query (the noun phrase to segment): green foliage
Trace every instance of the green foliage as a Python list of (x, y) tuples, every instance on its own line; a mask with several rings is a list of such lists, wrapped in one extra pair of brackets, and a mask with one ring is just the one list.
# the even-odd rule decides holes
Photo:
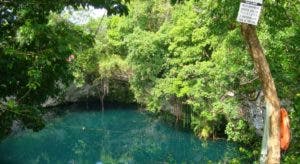
[(33, 129), (33, 131), (38, 131), (42, 129), (45, 125), (41, 115), (43, 115), (42, 114), (41, 110), (35, 107), (26, 105), (18, 105), (15, 100), (11, 99), (11, 100), (7, 101), (7, 105), (0, 102), (0, 118), (1, 122), (0, 127), (0, 139), (4, 138), (10, 133), (13, 119), (14, 120), (18, 120), (22, 121), (22, 122), (26, 128)]
[[(121, 4), (119, 0), (111, 1), (93, 1), (77, 1), (72, 0), (56, 1), (47, 1), (43, 0), (39, 1), (30, 0), (22, 1), (17, 0), (15, 1), (0, 1), (0, 13), (1, 17), (0, 24), (0, 75), (0, 96), (1, 110), (0, 114), (1, 120), (1, 136), (8, 134), (11, 121), (15, 119), (21, 119), (27, 127), (37, 130), (43, 126), (40, 115), (34, 114), (39, 111), (35, 106), (39, 106), (47, 97), (51, 96), (55, 97), (58, 96), (62, 85), (66, 85), (72, 80), (71, 63), (66, 61), (69, 56), (76, 51), (82, 51), (92, 45), (93, 39), (91, 35), (85, 33), (78, 27), (61, 18), (56, 12), (60, 12), (65, 7), (70, 5), (74, 7), (93, 5), (96, 7), (103, 7), (107, 8), (109, 14), (116, 13), (127, 13), (127, 7)], [(12, 97), (15, 101), (7, 100), (8, 97)], [(14, 113), (16, 109), (20, 110), (20, 113)]]
[(119, 56), (117, 55), (113, 55), (108, 57), (107, 56), (100, 59), (98, 65), (99, 69), (98, 70), (99, 75), (97, 80), (108, 80), (109, 86), (109, 93), (107, 96), (106, 100), (109, 101), (113, 102), (117, 101), (121, 103), (131, 103), (134, 101), (132, 92), (129, 89), (129, 85), (128, 81), (132, 74), (132, 71), (127, 62)]
[[(126, 17), (116, 15), (97, 22), (101, 24), (98, 32), (95, 47), (82, 53), (77, 60), (79, 70), (76, 75), (85, 81), (93, 82), (104, 79), (109, 81), (109, 85), (117, 82), (117, 77), (125, 75), (129, 80), (129, 85), (124, 86), (131, 89), (137, 102), (146, 106), (148, 110), (156, 112), (168, 111), (183, 119), (191, 119), (191, 127), (199, 137), (207, 138), (227, 135), (228, 139), (257, 148), (257, 144), (254, 131), (241, 115), (242, 104), (245, 96), (261, 89), (251, 60), (245, 43), (240, 33), (239, 24), (235, 21), (239, 6), (238, 1), (191, 1), (181, 2), (172, 6), (168, 1), (143, 1), (135, 0), (129, 6), (130, 11)], [(299, 16), (295, 14), (299, 11), (299, 5), (292, 1), (276, 3), (272, 1), (264, 1), (264, 8), (258, 28), (259, 37), (265, 50), (278, 91), (280, 98), (292, 99), (299, 91), (299, 69), (298, 65), (299, 59)], [(240, 148), (250, 159), (259, 153)], [(282, 17), (278, 17), (278, 11), (284, 13)], [(186, 109), (191, 109), (191, 113), (185, 114)], [(295, 116), (292, 120), (296, 122)]]
[(112, 56), (101, 58), (99, 62), (98, 61), (99, 71), (100, 78), (113, 78), (120, 79), (124, 78), (124, 80), (127, 80), (129, 75), (126, 76), (126, 74), (130, 74), (130, 70), (131, 71), (126, 61), (119, 56), (115, 55), (110, 55)]
[(108, 30), (107, 31), (108, 47), (107, 47), (110, 54), (116, 54), (124, 56), (127, 55), (127, 50), (125, 40), (125, 36), (133, 32), (133, 26), (127, 21), (126, 17), (122, 17), (114, 16), (108, 20), (107, 25)]
[(56, 2), (42, 0), (37, 2), (32, 0), (24, 1), (16, 1), (3, 1), (0, 8), (1, 20), (0, 32), (2, 36), (0, 40), (0, 70), (1, 75), (0, 84), (0, 97), (12, 96), (16, 96), (17, 99), (22, 98), (23, 103), (30, 104), (39, 103), (45, 100), (46, 96), (54, 96), (58, 91), (58, 83), (65, 83), (71, 80), (71, 76), (68, 64), (65, 59), (75, 51), (84, 49), (91, 45), (93, 39), (90, 35), (84, 34), (80, 28), (74, 26), (53, 12), (59, 12), (67, 6), (71, 6), (75, 7), (92, 5), (96, 7), (103, 7), (108, 10), (108, 14), (117, 13), (127, 13), (127, 7), (117, 0), (113, 1), (96, 0), (98, 1), (79, 1), (67, 0)]
[[(208, 0), (199, 2), (191, 1), (177, 4), (172, 6), (156, 1), (151, 2), (137, 1), (129, 6), (130, 10), (128, 17), (112, 17), (108, 27), (110, 44), (119, 54), (125, 55), (133, 71), (130, 81), (130, 86), (138, 102), (144, 104), (150, 111), (172, 110), (178, 103), (182, 112), (187, 108), (192, 109), (192, 127), (197, 135), (204, 138), (217, 136), (226, 133), (229, 139), (251, 146), (255, 139), (255, 132), (241, 116), (239, 112), (245, 96), (261, 88), (255, 72), (243, 38), (240, 33), (239, 24), (236, 20), (239, 4), (235, 1), (214, 1)], [(291, 7), (284, 2), (276, 3), (267, 0), (258, 30), (260, 38), (267, 54), (280, 97), (289, 99), (293, 98), (299, 89), (299, 68), (297, 64), (299, 60), (297, 54), (299, 50), (298, 41), (299, 27), (296, 21), (300, 18), (294, 13), (299, 10), (299, 6)], [(285, 11), (285, 18), (272, 16), (267, 12), (273, 13), (277, 11)], [(160, 6), (164, 6), (166, 10), (162, 10)]]
[(229, 121), (226, 127), (226, 134), (228, 135), (228, 139), (237, 142), (244, 143), (250, 145), (254, 141), (255, 137), (255, 130), (249, 126), (245, 120), (233, 120)]
[[(99, 95), (96, 97), (98, 97), (104, 94), (105, 100), (110, 101), (115, 101), (125, 103), (133, 103), (133, 96), (129, 88), (129, 83), (128, 85), (129, 78), (132, 74), (132, 71), (127, 62), (123, 57), (127, 50), (124, 50), (124, 38), (118, 35), (124, 36), (127, 30), (123, 28), (124, 24), (124, 17), (113, 16), (109, 18), (104, 17), (93, 21), (84, 26), (85, 31), (90, 34), (95, 36), (95, 42), (94, 46), (90, 48), (83, 51), (78, 51), (78, 56), (74, 63), (74, 66), (72, 70), (77, 85), (81, 86), (85, 84), (89, 84), (96, 89)], [(107, 87), (107, 93), (102, 90)]]
[[(248, 51), (239, 29), (239, 24), (236, 19), (240, 1), (224, 0), (184, 1), (177, 1), (157, 0), (151, 1), (135, 0), (128, 4), (129, 12), (127, 16), (117, 15), (96, 19), (80, 28), (71, 24), (54, 14), (49, 14), (51, 10), (56, 11), (62, 9), (62, 4), (68, 4), (76, 6), (88, 4), (102, 4), (95, 1), (83, 2), (64, 1), (56, 6), (43, 0), (35, 7), (27, 7), (22, 1), (18, 4), (10, 3), (0, 10), (4, 11), (5, 21), (1, 22), (1, 32), (4, 36), (0, 41), (0, 97), (15, 96), (18, 103), (23, 102), (29, 104), (41, 102), (48, 96), (55, 96), (59, 88), (58, 82), (66, 83), (72, 80), (72, 74), (78, 84), (90, 83), (100, 91), (108, 85), (110, 90), (107, 100), (125, 100), (132, 103), (131, 97), (133, 93), (136, 102), (147, 107), (150, 111), (163, 113), (167, 111), (174, 114), (177, 119), (182, 119), (189, 123), (197, 136), (204, 138), (222, 137), (226, 134), (229, 139), (256, 148), (259, 142), (255, 142), (255, 132), (240, 112), (245, 96), (261, 89)], [(291, 115), (293, 134), (292, 147), (284, 160), (288, 162), (297, 160), (299, 153), (298, 141), (299, 135), (299, 89), (300, 68), (299, 63), (300, 42), (299, 15), (300, 7), (299, 2), (289, 0), (277, 2), (266, 0), (257, 30), (261, 43), (265, 50), (280, 98), (292, 100), (295, 105)], [(240, 148), (246, 155), (251, 158), (258, 153)], [(77, 60), (69, 63), (65, 59), (74, 52)], [(105, 6), (110, 9), (115, 1), (109, 1)], [(15, 109), (15, 102), (9, 102), (7, 106)], [(10, 13), (7, 8), (18, 9)], [(19, 20), (19, 25), (14, 27)], [(18, 16), (16, 21), (14, 15)]]
[[(87, 48), (92, 42), (92, 38), (76, 27), (57, 16), (53, 14), (51, 15), (49, 24), (40, 24), (32, 23), (29, 21), (18, 29), (16, 40), (16, 44), (4, 48), (4, 53), (0, 57), (3, 64), (0, 71), (2, 75), (0, 82), (2, 84), (0, 89), (1, 93), (1, 97), (10, 96), (15, 96), (18, 101), (27, 104), (37, 104), (42, 102), (49, 96), (55, 96), (59, 90), (59, 83), (65, 84), (69, 82), (72, 78), (69, 68), (70, 64), (66, 60), (71, 53), (80, 48), (81, 49)], [(5, 63), (10, 61), (13, 61), (8, 68)]]
[(162, 71), (162, 67), (165, 61), (163, 56), (165, 50), (160, 48), (164, 46), (164, 41), (161, 37), (154, 34), (155, 33), (143, 31), (139, 29), (136, 29), (133, 34), (128, 37), (128, 42), (129, 40), (128, 46), (129, 52), (128, 57), (128, 61), (132, 67), (134, 73), (130, 81), (131, 86), (137, 100), (137, 101), (142, 103), (148, 100), (144, 100), (146, 94), (150, 95), (149, 94), (151, 89), (155, 83), (156, 78), (160, 73)]
[[(248, 73), (251, 78), (251, 64), (244, 48), (239, 46), (243, 41), (238, 32), (238, 29), (232, 31), (226, 35), (216, 36), (209, 29), (207, 23), (199, 21), (202, 15), (197, 12), (198, 5), (193, 2), (188, 2), (183, 5), (176, 5), (170, 11), (170, 16), (165, 19), (164, 23), (156, 33), (147, 32), (137, 29), (127, 39), (129, 51), (128, 56), (129, 62), (133, 68), (133, 75), (130, 82), (133, 91), (139, 103), (143, 103), (148, 106), (149, 110), (156, 111), (162, 110), (175, 97), (180, 103), (185, 104), (193, 109), (192, 122), (193, 128), (198, 135), (204, 138), (214, 136), (218, 133), (222, 134), (220, 125), (223, 121), (223, 116), (230, 118), (237, 118), (237, 111), (239, 103), (236, 100), (226, 96), (226, 92), (237, 89), (238, 81)], [(241, 59), (241, 53), (246, 54)], [(161, 43), (157, 44), (156, 40)], [(222, 44), (217, 44), (221, 41)], [(231, 47), (238, 47), (234, 49)]]

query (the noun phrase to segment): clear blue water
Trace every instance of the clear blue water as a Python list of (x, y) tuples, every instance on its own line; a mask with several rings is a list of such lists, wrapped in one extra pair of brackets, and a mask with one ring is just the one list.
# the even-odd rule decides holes
[(71, 163), (69, 164), (80, 163), (100, 164), (113, 163), (206, 163), (209, 161), (215, 162), (220, 161), (225, 161), (239, 155), (236, 151), (236, 145), (225, 140), (209, 141), (203, 142), (196, 137), (191, 133), (177, 130), (155, 118), (151, 117), (145, 113), (130, 109), (110, 109), (103, 112), (97, 111), (70, 111), (51, 120), (44, 129), (38, 132), (33, 132), (28, 130), (16, 135), (8, 137), (0, 143), (0, 163), (32, 164), (39, 163), (43, 164), (50, 163), (61, 164)]

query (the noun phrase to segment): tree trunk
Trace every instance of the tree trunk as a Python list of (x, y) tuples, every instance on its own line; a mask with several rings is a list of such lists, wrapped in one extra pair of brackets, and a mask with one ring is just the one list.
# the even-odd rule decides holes
[(104, 110), (104, 99), (105, 95), (104, 94), (100, 96), (102, 97), (100, 98), (101, 102), (101, 108), (103, 112)]
[(250, 53), (254, 63), (255, 68), (259, 76), (263, 88), (263, 92), (265, 96), (266, 108), (266, 113), (264, 131), (264, 139), (262, 140), (266, 142), (266, 148), (262, 147), (262, 158), (266, 150), (266, 160), (261, 161), (261, 163), (271, 163), (273, 164), (280, 163), (280, 120), (279, 122), (280, 114), (280, 104), (274, 82), (270, 72), (269, 65), (267, 61), (262, 48), (258, 39), (255, 26), (250, 25), (242, 23), (241, 28), (242, 33), (247, 43), (249, 49), (249, 53)]
[(98, 86), (97, 85), (98, 94), (100, 102), (102, 113), (104, 110), (104, 102), (105, 94), (103, 90), (105, 90), (103, 88), (102, 81), (101, 83), (101, 88)]

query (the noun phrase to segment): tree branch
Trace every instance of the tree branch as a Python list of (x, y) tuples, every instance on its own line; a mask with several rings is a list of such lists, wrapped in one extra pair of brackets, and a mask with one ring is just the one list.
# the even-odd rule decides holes
[(256, 76), (254, 79), (238, 84), (241, 86), (252, 83), (254, 81), (260, 78), (258, 77), (260, 76)]

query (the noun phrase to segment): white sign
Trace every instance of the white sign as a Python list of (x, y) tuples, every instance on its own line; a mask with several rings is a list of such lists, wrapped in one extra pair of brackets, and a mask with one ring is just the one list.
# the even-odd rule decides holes
[(246, 2), (254, 3), (258, 4), (262, 4), (263, 0), (246, 0)]
[(240, 6), (238, 15), (237, 20), (238, 22), (250, 24), (255, 25), (257, 25), (259, 18), (260, 13), (261, 11), (261, 7), (260, 5), (256, 5), (247, 3), (241, 3)]

